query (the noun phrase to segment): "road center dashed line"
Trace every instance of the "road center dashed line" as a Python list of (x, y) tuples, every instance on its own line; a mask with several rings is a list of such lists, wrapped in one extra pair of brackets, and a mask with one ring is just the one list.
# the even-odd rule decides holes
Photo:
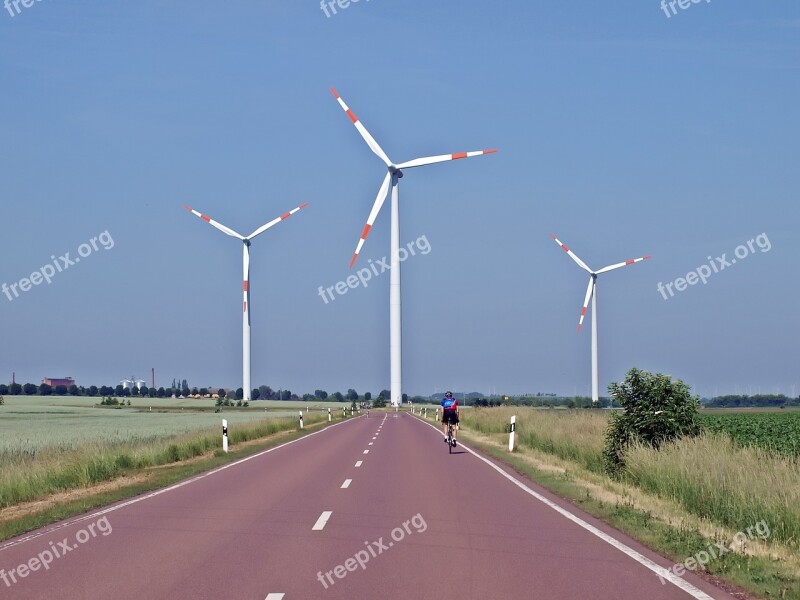
[(104, 508), (100, 510), (42, 528), (22, 537), (0, 544), (0, 552), (35, 539), (45, 536), (88, 520), (93, 520), (99, 517), (170, 492), (207, 478), (226, 470), (277, 451), (286, 447), (303, 441), (336, 428), (357, 421), (349, 420), (333, 424), (299, 438), (278, 445), (245, 457), (169, 486)]
[(352, 479), (346, 479), (343, 483), (341, 487), (341, 489), (345, 489), (349, 488), (350, 484), (352, 483)]
[(369, 453), (369, 452), (368, 448), (367, 450), (364, 450), (363, 454), (365, 454), (365, 455)]
[(356, 469), (357, 468), (362, 466), (361, 465), (363, 464), (363, 461), (357, 461), (355, 464)]
[(266, 598), (265, 600), (283, 600), (283, 599), (285, 595), (284, 593), (269, 593)]
[(319, 531), (323, 530), (326, 525), (332, 514), (332, 511), (323, 511), (319, 518), (317, 520), (315, 524), (312, 528), (312, 531)]

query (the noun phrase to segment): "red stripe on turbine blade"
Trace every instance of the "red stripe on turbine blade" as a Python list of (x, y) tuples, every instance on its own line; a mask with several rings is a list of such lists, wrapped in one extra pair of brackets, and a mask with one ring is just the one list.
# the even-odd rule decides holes
[(585, 307), (582, 309), (581, 316), (584, 317), (587, 311), (587, 307)]
[(353, 258), (352, 256), (351, 262), (349, 266), (352, 268), (357, 259), (358, 255), (358, 253), (354, 253)]
[(200, 218), (205, 221), (208, 222), (210, 222), (211, 218), (205, 215), (201, 215)]
[(634, 260), (627, 260), (625, 264), (628, 265), (632, 264), (636, 261)]
[(498, 152), (498, 149), (490, 149), (488, 150), (484, 150), (483, 153), (485, 154), (489, 154)]
[(553, 234), (551, 233), (549, 234), (552, 239), (557, 240), (557, 237)]
[(361, 239), (364, 240), (366, 239), (371, 229), (371, 225), (367, 224), (364, 229), (361, 236)]
[(302, 209), (306, 207), (309, 203), (308, 202), (301, 204), (299, 207), (299, 209)]
[(286, 213), (280, 217), (281, 219), (282, 221), (292, 215), (290, 214), (292, 213), (288, 212)]
[(187, 204), (184, 204), (183, 206), (187, 211), (192, 212), (192, 208)]
[(337, 99), (340, 97), (338, 93), (336, 91), (331, 85), (329, 88), (332, 93)]
[(582, 331), (581, 330), (582, 325), (580, 323), (578, 326), (578, 332)]
[(570, 251), (568, 247), (564, 244), (561, 244), (562, 249), (568, 252)]
[(348, 109), (346, 112), (346, 113), (354, 124), (358, 122), (358, 118), (356, 117), (352, 111), (353, 110)]
[(246, 280), (244, 280), (243, 285), (243, 291), (246, 292), (248, 291), (249, 286), (249, 282)]
[(652, 257), (648, 255), (648, 256), (643, 257), (643, 260), (651, 259)]
[(460, 153), (452, 154), (452, 160), (462, 159), (467, 157), (468, 156), (466, 152), (464, 152)]

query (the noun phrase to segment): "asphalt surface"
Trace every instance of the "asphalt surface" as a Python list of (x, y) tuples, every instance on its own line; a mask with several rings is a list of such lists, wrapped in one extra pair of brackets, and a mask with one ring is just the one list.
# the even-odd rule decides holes
[(373, 412), (196, 478), (0, 544), (0, 598), (77, 600), (182, 599), (292, 600), (299, 599), (414, 599), (673, 600), (733, 598), (690, 573), (674, 582), (660, 580), (655, 570), (672, 567), (672, 563), (523, 478), (459, 446), (450, 455), (440, 433), (410, 414)]

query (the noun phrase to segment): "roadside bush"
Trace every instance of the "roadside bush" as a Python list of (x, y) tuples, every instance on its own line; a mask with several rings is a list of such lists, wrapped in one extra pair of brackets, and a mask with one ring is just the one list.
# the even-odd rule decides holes
[(624, 382), (620, 384), (613, 382), (608, 388), (612, 396), (625, 411), (613, 414), (606, 433), (603, 454), (605, 468), (609, 475), (618, 476), (625, 470), (625, 453), (630, 444), (643, 444), (657, 450), (665, 443), (674, 441), (685, 436), (698, 436), (702, 431), (698, 414), (699, 398), (690, 394), (690, 388), (683, 382), (659, 373), (654, 374), (634, 368), (628, 372)]

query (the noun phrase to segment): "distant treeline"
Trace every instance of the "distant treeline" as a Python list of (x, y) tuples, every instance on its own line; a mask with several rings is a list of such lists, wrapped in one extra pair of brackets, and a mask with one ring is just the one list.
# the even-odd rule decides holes
[(782, 394), (776, 395), (768, 395), (733, 395), (719, 396), (704, 402), (704, 406), (710, 408), (725, 408), (758, 407), (765, 408), (767, 407), (800, 406), (800, 397), (796, 398), (791, 398)]

